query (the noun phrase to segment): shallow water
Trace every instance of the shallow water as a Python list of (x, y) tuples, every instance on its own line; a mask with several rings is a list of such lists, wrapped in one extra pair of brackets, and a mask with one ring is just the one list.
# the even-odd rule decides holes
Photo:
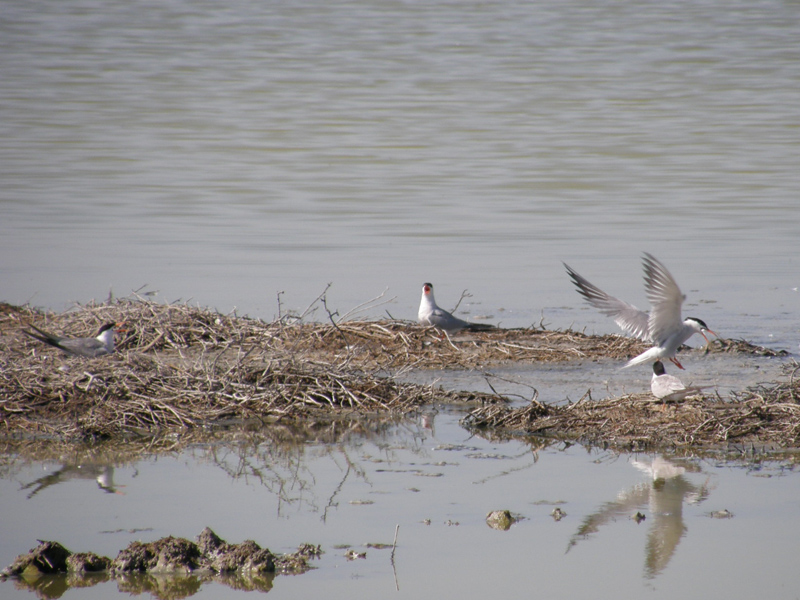
[[(576, 360), (561, 364), (504, 366), (472, 371), (438, 370), (413, 372), (402, 376), (401, 380), (416, 383), (437, 385), (447, 389), (459, 389), (501, 394), (516, 405), (525, 404), (535, 396), (540, 400), (553, 404), (576, 401), (588, 393), (590, 398), (599, 399), (645, 392), (650, 388), (652, 370), (643, 372), (636, 369), (620, 369), (620, 365), (609, 360)], [(785, 368), (790, 358), (716, 354), (702, 356), (700, 351), (681, 353), (681, 360), (690, 366), (682, 373), (670, 365), (666, 367), (686, 385), (707, 386), (707, 393), (725, 398), (746, 388), (783, 380), (786, 376)]]
[[(775, 0), (650, 3), (380, 1), (279, 3), (125, 2), (6, 2), (0, 22), (0, 259), (2, 300), (56, 309), (137, 289), (160, 301), (184, 300), (268, 319), (305, 308), (331, 283), (327, 306), (341, 314), (385, 291), (389, 301), (357, 316), (414, 319), (423, 281), (435, 282), (438, 302), (449, 309), (468, 288), (460, 315), (512, 327), (536, 325), (615, 333), (614, 323), (583, 305), (564, 273), (563, 260), (606, 291), (646, 308), (639, 256), (647, 250), (666, 263), (687, 295), (685, 313), (704, 318), (717, 333), (797, 353), (800, 274), (800, 145), (796, 141), (800, 115), (800, 5)], [(684, 475), (655, 492), (630, 457), (558, 445), (533, 453), (525, 442), (490, 443), (471, 437), (457, 425), (458, 415), (445, 412), (435, 418), (435, 430), (406, 424), (383, 436), (337, 444), (309, 444), (277, 458), (265, 448), (217, 446), (113, 465), (118, 495), (96, 487), (101, 471), (71, 469), (29, 498), (32, 483), (75, 461), (37, 463), (13, 457), (0, 482), (4, 519), (0, 520), (0, 565), (34, 545), (36, 538), (58, 539), (72, 549), (114, 554), (132, 539), (197, 534), (207, 524), (232, 543), (251, 537), (279, 552), (305, 541), (321, 543), (327, 552), (314, 573), (276, 580), (272, 595), (346, 597), (395, 593), (395, 578), (386, 551), (369, 551), (365, 561), (346, 562), (334, 544), (391, 541), (398, 522), (397, 586), (409, 596), (531, 596), (783, 597), (796, 590), (797, 478), (792, 469), (747, 467), (690, 459)], [(493, 385), (528, 399), (535, 389), (548, 400), (646, 390), (649, 372), (619, 372), (615, 364), (584, 363), (496, 371)], [(683, 379), (727, 391), (776, 378), (778, 360), (692, 355)], [(581, 524), (622, 495), (634, 496), (648, 519), (637, 526), (622, 512), (570, 547)], [(487, 511), (504, 506), (527, 517), (508, 532), (492, 531), (482, 521)], [(425, 373), (413, 376), (457, 387), (487, 386), (481, 374)], [(64, 597), (106, 597), (117, 588), (109, 582)], [(203, 586), (198, 596), (242, 596), (216, 584)], [(556, 524), (548, 514), (561, 499), (568, 518)], [(0, 596), (29, 597), (6, 581)], [(733, 519), (713, 520), (706, 514), (727, 507)], [(658, 544), (675, 548), (666, 559), (650, 552)], [(660, 509), (656, 497), (664, 491), (671, 505)]]
[[(325, 553), (313, 571), (297, 577), (277, 576), (271, 593), (280, 597), (396, 595), (400, 597), (528, 597), (532, 590), (544, 597), (690, 597), (782, 597), (800, 584), (794, 564), (800, 525), (796, 517), (800, 478), (793, 467), (770, 461), (746, 464), (712, 459), (618, 454), (574, 445), (528, 441), (491, 442), (468, 434), (458, 424), (458, 411), (431, 409), (415, 418), (351, 429), (336, 442), (287, 445), (242, 433), (236, 442), (198, 445), (188, 450), (125, 461), (107, 453), (105, 465), (75, 456), (40, 464), (19, 460), (0, 479), (4, 508), (13, 507), (14, 519), (4, 519), (0, 562), (9, 563), (17, 553), (35, 545), (35, 538), (57, 539), (74, 551), (91, 550), (112, 556), (134, 539), (151, 540), (171, 534), (193, 538), (207, 525), (231, 543), (250, 538), (278, 553), (291, 551), (302, 542), (320, 543)], [(523, 518), (507, 531), (491, 530), (484, 521), (489, 510), (508, 509)], [(105, 598), (117, 589), (115, 581), (66, 593), (64, 597)], [(220, 582), (202, 584), (197, 597), (242, 597)], [(0, 582), (3, 598), (26, 598), (31, 593)], [(392, 544), (399, 524), (394, 570), (390, 551), (364, 547), (369, 543)], [(367, 552), (366, 559), (346, 560), (345, 547)], [(556, 506), (567, 514), (558, 522), (550, 515)], [(714, 518), (711, 514), (728, 510), (731, 518)], [(630, 518), (638, 511), (646, 517), (638, 524)]]

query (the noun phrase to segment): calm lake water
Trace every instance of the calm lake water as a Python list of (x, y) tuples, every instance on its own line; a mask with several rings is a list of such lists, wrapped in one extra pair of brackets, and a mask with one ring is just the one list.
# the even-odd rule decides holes
[[(523, 441), (491, 442), (471, 436), (458, 425), (458, 413), (431, 410), (415, 419), (356, 429), (337, 440), (288, 446), (266, 437), (240, 435), (236, 441), (197, 446), (184, 452), (148, 453), (141, 459), (126, 459), (112, 451), (78, 452), (39, 464), (20, 459), (5, 468), (0, 484), (4, 513), (15, 517), (3, 519), (0, 558), (5, 564), (41, 539), (57, 539), (74, 551), (93, 550), (113, 557), (132, 540), (177, 535), (192, 539), (207, 525), (231, 543), (252, 539), (276, 552), (289, 552), (305, 540), (322, 545), (325, 552), (313, 571), (298, 577), (276, 577), (269, 597), (304, 598), (398, 597), (481, 598), (489, 597), (704, 598), (791, 598), (800, 587), (796, 563), (800, 525), (797, 519), (800, 477), (793, 467), (767, 462), (754, 464), (643, 455), (621, 455), (558, 443), (548, 447)], [(490, 510), (506, 509), (523, 518), (508, 531), (491, 530), (483, 520)], [(72, 590), (64, 598), (109, 598), (118, 590), (116, 581)], [(197, 597), (240, 599), (243, 595), (219, 583), (203, 584)], [(3, 598), (27, 598), (33, 595), (10, 582), (0, 583)], [(399, 524), (394, 570), (390, 550), (369, 549), (365, 544), (392, 544)], [(349, 546), (367, 557), (349, 562), (344, 555)], [(558, 522), (551, 515), (556, 506), (567, 514)], [(630, 517), (639, 511), (647, 518), (638, 524)]]
[[(385, 291), (389, 302), (358, 316), (414, 319), (423, 281), (435, 282), (439, 304), (451, 308), (468, 288), (460, 314), (511, 327), (539, 324), (615, 333), (614, 323), (583, 305), (564, 274), (563, 260), (605, 290), (645, 308), (640, 253), (650, 251), (668, 266), (688, 297), (685, 313), (702, 317), (718, 334), (797, 352), (800, 296), (800, 3), (765, 0), (721, 2), (440, 1), (260, 2), (256, 0), (131, 2), (27, 0), (4, 3), (0, 26), (0, 300), (57, 309), (138, 289), (161, 301), (182, 300), (267, 319), (289, 310), (302, 311), (331, 283), (327, 305), (341, 314)], [(399, 521), (398, 595), (460, 597), (484, 595), (658, 597), (793, 597), (800, 586), (792, 560), (797, 554), (798, 477), (789, 469), (754, 469), (691, 460), (676, 486), (684, 499), (664, 510), (644, 499), (647, 477), (633, 462), (654, 460), (550, 447), (535, 456), (524, 442), (495, 443), (471, 439), (450, 413), (437, 417), (438, 429), (342, 446), (309, 446), (297, 463), (314, 474), (305, 499), (278, 510), (272, 489), (244, 476), (231, 476), (207, 458), (209, 450), (115, 466), (124, 495), (103, 493), (89, 480), (69, 479), (28, 499), (26, 485), (59, 465), (30, 463), (0, 479), (3, 513), (26, 516), (0, 522), (0, 563), (6, 564), (40, 537), (114, 554), (136, 534), (100, 534), (105, 530), (152, 528), (138, 536), (195, 535), (207, 524), (231, 542), (251, 537), (279, 552), (308, 540), (327, 547), (319, 570), (301, 577), (278, 579), (273, 595), (342, 597), (395, 593), (388, 555), (372, 551), (365, 562), (346, 563), (329, 544), (390, 541)], [(770, 361), (696, 358), (690, 375), (728, 389), (776, 373)], [(565, 397), (609, 378), (608, 388), (647, 384), (644, 372), (623, 381), (595, 366), (577, 364), (557, 375)], [(635, 494), (649, 519), (639, 525), (618, 514), (566, 551), (580, 524), (621, 497)], [(340, 478), (346, 454), (355, 454), (365, 475), (351, 478), (339, 508), (322, 521), (319, 514)], [(529, 517), (506, 534), (482, 524), (486, 511), (503, 506)], [(654, 570), (647, 555), (662, 526), (680, 539), (668, 561)], [(377, 473), (376, 456), (404, 470), (421, 461), (444, 477)], [(465, 445), (504, 459), (472, 458), (469, 450), (437, 451), (439, 443)], [(568, 519), (556, 524), (548, 515), (555, 500), (564, 500)], [(707, 511), (731, 509), (734, 519), (710, 519)], [(110, 593), (106, 585), (80, 592), (80, 598)], [(4, 582), (0, 596), (29, 597)], [(349, 505), (344, 501), (374, 496), (374, 505)], [(229, 593), (214, 585), (207, 597)], [(524, 375), (537, 384), (535, 368)]]

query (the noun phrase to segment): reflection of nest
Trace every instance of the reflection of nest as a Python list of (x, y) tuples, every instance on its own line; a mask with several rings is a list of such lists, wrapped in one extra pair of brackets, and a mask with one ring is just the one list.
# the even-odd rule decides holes
[(758, 386), (736, 394), (730, 402), (712, 401), (698, 397), (674, 404), (655, 403), (648, 393), (594, 401), (585, 397), (578, 402), (560, 406), (544, 405), (534, 400), (531, 404), (518, 408), (497, 405), (482, 407), (471, 412), (462, 422), (469, 428), (508, 431), (565, 437), (594, 444), (602, 443), (624, 450), (636, 450), (668, 446), (679, 447), (722, 447), (733, 444), (745, 446), (772, 445), (782, 448), (800, 447), (800, 382), (795, 376), (800, 364), (787, 365), (788, 380), (767, 387)]

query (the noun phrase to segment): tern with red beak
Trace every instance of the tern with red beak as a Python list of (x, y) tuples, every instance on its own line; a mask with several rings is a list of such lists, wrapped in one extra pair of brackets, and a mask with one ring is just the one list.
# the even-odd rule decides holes
[(433, 284), (429, 283), (425, 283), (422, 288), (422, 294), (418, 314), (418, 322), (423, 325), (432, 326), (437, 328), (449, 334), (465, 329), (472, 331), (477, 331), (493, 329), (493, 325), (471, 323), (458, 318), (437, 305), (434, 297)]
[(685, 298), (671, 274), (664, 265), (649, 253), (645, 253), (643, 261), (644, 267), (645, 290), (652, 307), (649, 313), (607, 294), (589, 282), (565, 264), (567, 271), (580, 294), (593, 306), (612, 318), (626, 332), (644, 341), (652, 343), (653, 347), (630, 360), (623, 368), (667, 358), (682, 370), (684, 368), (676, 358), (678, 348), (696, 333), (700, 333), (709, 344), (706, 333), (717, 334), (708, 328), (705, 322), (698, 318), (692, 317), (681, 318), (681, 307)]
[(100, 328), (96, 337), (72, 338), (59, 337), (31, 325), (29, 326), (36, 331), (22, 330), (26, 335), (60, 349), (69, 355), (93, 358), (113, 353), (115, 349), (114, 339), (115, 329), (122, 324), (111, 322), (105, 324)]

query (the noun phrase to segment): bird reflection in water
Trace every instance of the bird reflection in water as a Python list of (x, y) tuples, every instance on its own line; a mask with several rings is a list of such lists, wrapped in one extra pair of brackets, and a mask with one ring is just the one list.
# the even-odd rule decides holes
[(642, 523), (648, 527), (644, 572), (646, 578), (653, 579), (664, 570), (673, 556), (680, 541), (687, 531), (682, 512), (684, 503), (698, 504), (707, 499), (709, 491), (707, 479), (702, 485), (694, 485), (685, 475), (688, 470), (696, 470), (691, 466), (681, 466), (659, 456), (650, 461), (632, 460), (633, 466), (650, 476), (650, 481), (635, 485), (619, 494), (616, 500), (606, 503), (596, 512), (586, 517), (577, 531), (570, 540), (567, 552), (581, 540), (599, 531), (602, 526), (631, 516), (642, 510), (646, 510), (646, 519)]
[(125, 487), (114, 484), (114, 466), (94, 463), (84, 464), (64, 464), (57, 470), (33, 481), (23, 486), (23, 490), (32, 489), (27, 498), (31, 498), (46, 488), (75, 479), (95, 479), (99, 489), (107, 493), (124, 495), (118, 488)]

